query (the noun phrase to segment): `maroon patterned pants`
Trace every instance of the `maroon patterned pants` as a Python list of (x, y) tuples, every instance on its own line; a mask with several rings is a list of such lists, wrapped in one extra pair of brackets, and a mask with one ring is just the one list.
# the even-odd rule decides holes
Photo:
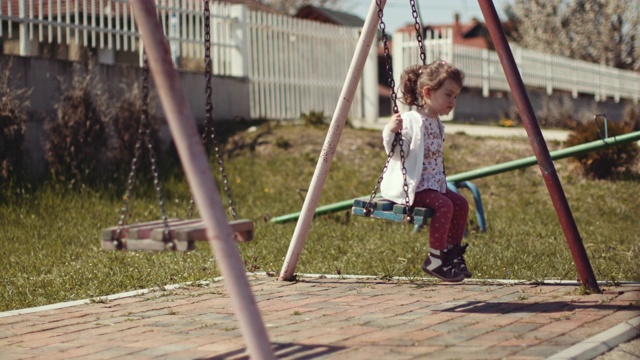
[(427, 207), (434, 210), (434, 215), (430, 221), (429, 230), (430, 248), (436, 250), (444, 250), (448, 245), (452, 245), (461, 243), (466, 229), (469, 209), (469, 205), (466, 199), (461, 195), (447, 189), (445, 193), (430, 189), (426, 189), (416, 193), (413, 205), (417, 207)]

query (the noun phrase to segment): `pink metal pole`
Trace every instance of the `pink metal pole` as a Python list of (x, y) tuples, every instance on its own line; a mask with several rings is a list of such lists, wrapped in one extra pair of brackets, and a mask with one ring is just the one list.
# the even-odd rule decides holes
[[(372, 0), (371, 5), (348, 72), (346, 81), (344, 85), (325, 140), (308, 192), (303, 205), (279, 278), (283, 280), (293, 280), (295, 269), (307, 235), (330, 167), (356, 90), (358, 86), (367, 57), (376, 34), (379, 21), (378, 17), (376, 0)], [(381, 0), (380, 9), (384, 8), (387, 0)]]
[(209, 243), (216, 258), (229, 291), (234, 312), (239, 319), (241, 331), (246, 341), (251, 359), (275, 359), (273, 351), (259, 311), (246, 276), (244, 266), (234, 239), (232, 230), (226, 219), (225, 212), (210, 169), (205, 151), (196, 127), (193, 115), (184, 95), (181, 82), (173, 66), (169, 49), (161, 26), (157, 19), (155, 4), (153, 0), (132, 0), (135, 19), (149, 59), (149, 64), (163, 108), (189, 183), (206, 227)]
[(525, 89), (524, 85), (494, 6), (491, 0), (478, 0), (489, 31), (503, 68), (517, 107), (522, 118), (524, 126), (537, 159), (546, 185), (567, 241), (583, 286), (599, 294), (600, 290), (591, 266), (570, 208), (555, 168)]

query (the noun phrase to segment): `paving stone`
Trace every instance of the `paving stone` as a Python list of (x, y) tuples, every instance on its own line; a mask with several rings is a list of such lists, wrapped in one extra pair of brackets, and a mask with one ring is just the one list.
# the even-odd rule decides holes
[[(640, 285), (608, 288), (607, 294), (581, 295), (575, 285), (494, 284), (468, 281), (454, 285), (428, 281), (398, 282), (354, 278), (336, 279), (303, 277), (300, 281), (290, 283), (254, 274), (249, 280), (268, 334), (278, 358), (285, 359), (424, 359), (543, 359), (565, 350), (613, 327), (640, 315)], [(68, 359), (77, 358), (106, 359), (186, 359), (207, 358), (248, 359), (246, 344), (223, 282), (213, 282), (203, 287), (187, 286), (102, 302), (96, 302), (0, 317), (0, 345), (3, 359)]]

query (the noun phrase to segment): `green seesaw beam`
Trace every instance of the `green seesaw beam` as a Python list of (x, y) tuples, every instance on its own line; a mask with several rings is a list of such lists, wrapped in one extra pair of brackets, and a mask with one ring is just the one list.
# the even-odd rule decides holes
[[(640, 131), (627, 134), (610, 137), (604, 140), (599, 140), (554, 151), (549, 153), (552, 160), (556, 160), (589, 152), (612, 146), (620, 145), (631, 142), (640, 140)], [(531, 166), (537, 164), (537, 160), (535, 156), (528, 157), (465, 172), (453, 175), (447, 177), (447, 182), (457, 182), (473, 180)], [(355, 198), (317, 207), (314, 213), (316, 216), (349, 209), (353, 206), (354, 200), (359, 198)], [(289, 214), (275, 217), (270, 220), (271, 223), (282, 223), (297, 220), (301, 214), (299, 212)]]

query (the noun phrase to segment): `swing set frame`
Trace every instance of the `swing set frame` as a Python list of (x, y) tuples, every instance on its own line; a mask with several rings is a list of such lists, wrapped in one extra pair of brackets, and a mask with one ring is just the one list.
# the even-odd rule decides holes
[[(570, 208), (551, 157), (523, 83), (512, 52), (505, 35), (494, 5), (491, 0), (478, 0), (485, 21), (522, 120), (544, 180), (576, 267), (582, 286), (595, 293), (601, 293)], [(336, 151), (339, 139), (347, 119), (348, 111), (356, 89), (357, 83), (360, 79), (367, 52), (372, 44), (375, 33), (375, 23), (371, 18), (377, 13), (380, 20), (386, 0), (373, 0), (343, 88), (319, 159), (304, 202), (279, 276), (279, 280), (294, 280), (296, 266), (303, 247), (331, 164)]]
[[(239, 320), (241, 333), (246, 340), (249, 356), (253, 359), (275, 359), (274, 353), (246, 276), (244, 266), (234, 240), (233, 230), (226, 218), (221, 199), (210, 171), (207, 154), (199, 138), (193, 115), (184, 95), (181, 82), (174, 68), (167, 42), (164, 38), (162, 28), (156, 16), (155, 3), (151, 0), (132, 0), (135, 20), (140, 30), (142, 40), (148, 52), (150, 68), (188, 181), (205, 226), (205, 232), (212, 251), (219, 263), (221, 272), (227, 283), (234, 312)], [(494, 6), (491, 0), (478, 0), (529, 138), (576, 265), (583, 286), (595, 292), (600, 292), (565, 196), (529, 100)], [(386, 0), (372, 0), (362, 33), (354, 54), (352, 62), (315, 171), (280, 276), (282, 280), (293, 279), (295, 267), (311, 223), (329, 167), (335, 154), (339, 138), (346, 121), (351, 102), (361, 76), (363, 67), (376, 34), (376, 13), (382, 14)]]

